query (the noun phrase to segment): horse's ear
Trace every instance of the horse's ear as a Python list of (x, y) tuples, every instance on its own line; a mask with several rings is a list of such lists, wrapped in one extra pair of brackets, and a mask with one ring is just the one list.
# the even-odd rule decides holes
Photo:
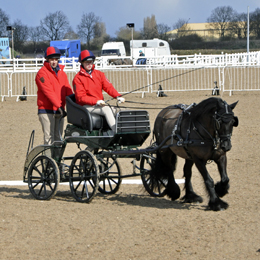
[(236, 116), (234, 116), (235, 123), (234, 121), (233, 126), (236, 127), (237, 127), (239, 123), (238, 117)]
[(238, 101), (234, 103), (229, 105), (232, 110), (235, 108), (238, 102)]

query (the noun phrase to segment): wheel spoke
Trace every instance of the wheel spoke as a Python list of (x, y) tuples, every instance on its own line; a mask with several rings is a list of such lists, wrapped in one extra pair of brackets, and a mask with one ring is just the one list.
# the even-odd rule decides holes
[(33, 166), (33, 170), (34, 170), (38, 172), (41, 177), (42, 175), (42, 174), (40, 170), (39, 170), (37, 166)]
[(39, 191), (38, 196), (40, 196), (44, 185), (44, 184), (43, 182)]
[(111, 183), (110, 179), (107, 179), (110, 189), (111, 191), (113, 189)]
[(161, 194), (161, 188), (159, 182), (159, 181), (156, 182), (157, 184), (158, 193)]
[(48, 182), (46, 182), (48, 186), (51, 190), (52, 191), (54, 191), (54, 189), (50, 183)]
[[(87, 186), (86, 181), (84, 181), (84, 185), (86, 192), (86, 197), (89, 198), (89, 195)], [(83, 193), (82, 196), (83, 198)]]
[(32, 187), (33, 189), (38, 186), (38, 185), (40, 182), (41, 181), (38, 182), (34, 185)]
[(76, 186), (75, 191), (77, 191), (80, 186), (82, 182), (83, 181), (79, 181), (78, 185)]
[(167, 185), (165, 184), (163, 180), (160, 179), (159, 182), (160, 182), (159, 187), (161, 185), (166, 188)]
[(90, 179), (88, 181), (91, 187), (94, 189), (95, 185), (96, 186), (93, 181), (94, 180)]

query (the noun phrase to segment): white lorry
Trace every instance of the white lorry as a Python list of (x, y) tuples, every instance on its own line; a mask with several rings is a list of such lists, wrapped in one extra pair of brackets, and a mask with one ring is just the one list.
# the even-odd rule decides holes
[(138, 59), (140, 54), (140, 50), (145, 56), (146, 57), (153, 57), (160, 56), (171, 55), (169, 43), (167, 41), (156, 38), (152, 39), (146, 40), (131, 40), (130, 43), (130, 47), (131, 55), (133, 58), (134, 59)]
[(123, 58), (126, 56), (126, 52), (125, 47), (123, 42), (107, 42), (103, 44), (101, 52), (101, 59), (106, 60), (107, 65), (108, 64), (115, 65), (124, 65), (131, 64), (131, 60), (128, 58)]
[(126, 56), (126, 54), (125, 47), (123, 42), (107, 42), (103, 44), (101, 52), (101, 57), (104, 56)]

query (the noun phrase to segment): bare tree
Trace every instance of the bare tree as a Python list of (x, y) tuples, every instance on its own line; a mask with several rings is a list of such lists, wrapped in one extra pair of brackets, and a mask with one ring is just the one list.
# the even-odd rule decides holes
[(82, 16), (80, 24), (77, 27), (77, 32), (81, 40), (86, 41), (88, 48), (90, 48), (90, 41), (95, 35), (95, 29), (96, 23), (100, 22), (101, 20), (101, 18), (97, 16), (92, 12), (88, 13), (84, 13)]
[(107, 38), (108, 40), (110, 36), (106, 33), (106, 28), (105, 23), (101, 22), (97, 22), (94, 26), (94, 37), (92, 41), (92, 45), (95, 46), (95, 49), (101, 49), (102, 46), (105, 41), (107, 41)]
[(245, 39), (247, 36), (247, 14), (245, 13), (240, 13), (242, 14), (237, 14), (233, 21), (231, 23), (230, 21), (229, 29), (232, 36), (237, 36), (238, 39)]
[(5, 36), (8, 34), (6, 33), (7, 34), (3, 33), (6, 32), (6, 28), (9, 24), (9, 17), (0, 7), (0, 30), (1, 34), (0, 36)]
[[(126, 27), (128, 26), (122, 26), (124, 27), (120, 27), (118, 31), (116, 31), (116, 36), (117, 36), (115, 40), (118, 41), (123, 41), (126, 49), (126, 53), (130, 53), (130, 42), (132, 39), (132, 28)], [(133, 40), (142, 39), (142, 36), (140, 31), (137, 31), (133, 29)]]
[(184, 19), (180, 18), (173, 26), (173, 29), (179, 29), (186, 24), (187, 24), (187, 21)]
[(70, 27), (69, 27), (67, 32), (65, 33), (64, 38), (65, 39), (71, 39), (69, 40), (78, 39), (79, 38), (78, 34), (74, 32), (74, 30)]
[(218, 7), (213, 10), (210, 16), (210, 17), (207, 18), (207, 22), (209, 23), (209, 28), (219, 31), (221, 39), (222, 38), (224, 38), (227, 30), (230, 29), (230, 22), (234, 21), (235, 18), (237, 14), (235, 10), (230, 6), (221, 6), (223, 7)]
[(252, 29), (249, 29), (253, 32), (257, 39), (260, 39), (260, 8), (257, 8), (251, 15), (251, 20), (252, 22), (250, 24), (250, 28)]
[(150, 39), (158, 37), (158, 32), (157, 25), (155, 17), (155, 15), (151, 15), (151, 17), (148, 17), (144, 18), (144, 25), (142, 31), (142, 35), (144, 39)]
[(70, 26), (69, 23), (67, 16), (62, 13), (64, 12), (58, 11), (54, 13), (49, 13), (44, 19), (40, 21), (42, 33), (48, 40), (58, 40), (63, 39), (63, 38), (65, 34), (68, 30)]
[(41, 28), (40, 26), (35, 26), (37, 27), (33, 27), (29, 28), (29, 37), (31, 41), (32, 41), (34, 46), (34, 51), (36, 48), (36, 46), (38, 42), (42, 39)]
[(188, 20), (180, 18), (173, 26), (174, 29), (178, 29), (177, 30), (176, 38), (180, 38), (188, 35), (189, 33), (190, 28), (188, 24), (189, 18)]
[[(128, 41), (132, 40), (132, 29), (128, 27), (122, 26), (124, 27), (120, 27), (118, 31), (116, 31), (117, 39), (119, 39), (123, 40)], [(141, 33), (139, 31), (133, 30), (133, 38), (136, 39), (140, 39), (141, 37)]]
[(29, 30), (28, 26), (22, 24), (21, 20), (17, 20), (13, 23), (12, 27), (15, 28), (13, 36), (14, 44), (14, 48), (19, 51), (22, 51), (23, 46), (25, 42), (26, 42), (29, 37)]
[(159, 38), (164, 40), (168, 40), (169, 36), (167, 33), (169, 30), (170, 32), (170, 27), (167, 25), (163, 23), (159, 23), (161, 24), (157, 24), (158, 36)]

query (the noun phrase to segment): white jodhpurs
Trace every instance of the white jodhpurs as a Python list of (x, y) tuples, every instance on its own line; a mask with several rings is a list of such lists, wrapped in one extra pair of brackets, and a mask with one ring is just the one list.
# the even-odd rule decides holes
[(84, 105), (85, 108), (91, 113), (95, 113), (100, 115), (105, 116), (106, 119), (109, 126), (115, 134), (116, 129), (115, 122), (116, 109), (114, 107), (106, 106), (94, 106)]

